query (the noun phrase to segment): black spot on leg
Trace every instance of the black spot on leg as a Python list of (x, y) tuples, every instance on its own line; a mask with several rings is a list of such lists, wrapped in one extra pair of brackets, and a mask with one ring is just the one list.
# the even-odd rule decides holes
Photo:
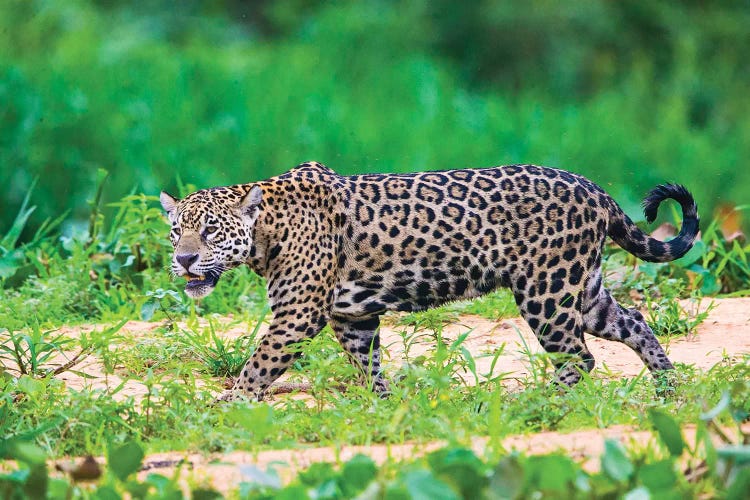
[(282, 248), (279, 244), (277, 244), (270, 250), (268, 260), (271, 261), (278, 257), (281, 252)]
[(354, 322), (351, 323), (351, 327), (357, 330), (372, 331), (378, 328), (379, 324), (379, 318), (377, 316), (363, 320)]
[(541, 313), (542, 309), (542, 307), (540, 303), (536, 301), (530, 300), (526, 303), (526, 308), (529, 313), (533, 315), (537, 315)]

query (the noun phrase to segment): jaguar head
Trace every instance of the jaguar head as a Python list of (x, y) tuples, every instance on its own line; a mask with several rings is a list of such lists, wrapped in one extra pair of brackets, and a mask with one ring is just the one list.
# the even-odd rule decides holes
[(163, 191), (160, 196), (161, 205), (167, 213), (171, 226), (170, 237), (174, 250), (171, 266), (173, 275), (187, 279), (185, 293), (193, 299), (202, 298), (212, 292), (223, 272), (247, 262), (252, 246), (253, 227), (257, 219), (263, 191), (257, 185), (249, 188), (245, 186), (223, 187), (197, 191), (180, 200)]

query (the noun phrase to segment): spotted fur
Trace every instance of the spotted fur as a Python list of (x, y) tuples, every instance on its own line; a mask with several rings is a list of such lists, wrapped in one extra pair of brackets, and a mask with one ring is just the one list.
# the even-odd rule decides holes
[(638, 310), (622, 308), (602, 285), (601, 260), (606, 235), (641, 259), (656, 262), (675, 260), (690, 250), (698, 231), (697, 207), (690, 193), (682, 186), (664, 185), (653, 189), (643, 203), (647, 217), (652, 222), (659, 204), (669, 197), (681, 203), (684, 221), (679, 236), (667, 242), (655, 240), (639, 229), (600, 187), (575, 173), (529, 165), (402, 174), (343, 176), (313, 161), (272, 179), (255, 183), (197, 191), (180, 201), (162, 192), (162, 203), (172, 223), (173, 272), (191, 278), (185, 290), (196, 299), (210, 293), (223, 271), (245, 263), (267, 280), (269, 301), (273, 314), (271, 326), (224, 400), (240, 394), (258, 398), (291, 364), (298, 354), (293, 344), (317, 334), (328, 323), (353, 362), (364, 371), (378, 393), (389, 390), (380, 368), (379, 316), (388, 310), (419, 311), (453, 300), (476, 297), (500, 287), (510, 287), (522, 314), (547, 352), (570, 354), (558, 367), (558, 382), (572, 386), (595, 362), (585, 343), (584, 333), (625, 343), (636, 352), (651, 371), (669, 370), (673, 366)]

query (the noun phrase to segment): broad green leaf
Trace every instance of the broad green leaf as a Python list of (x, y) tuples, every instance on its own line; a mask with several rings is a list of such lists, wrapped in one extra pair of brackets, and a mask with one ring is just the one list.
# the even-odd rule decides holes
[(110, 449), (107, 462), (109, 468), (121, 481), (125, 481), (128, 476), (136, 472), (140, 469), (144, 454), (143, 450), (139, 444), (133, 441), (130, 441), (114, 449)]
[(673, 418), (659, 410), (649, 409), (649, 417), (658, 433), (660, 438), (667, 447), (671, 455), (675, 457), (679, 457), (685, 448), (685, 444), (679, 427)]
[(46, 453), (38, 446), (28, 441), (14, 440), (10, 446), (12, 458), (30, 465), (37, 465), (44, 464), (47, 458)]
[(677, 476), (674, 470), (674, 460), (663, 460), (652, 463), (644, 464), (638, 471), (638, 477), (640, 481), (644, 485), (652, 492), (656, 492), (660, 490), (666, 490), (674, 487), (677, 481)]
[(464, 498), (474, 498), (479, 497), (487, 482), (487, 478), (484, 474), (484, 465), (472, 450), (463, 448), (447, 448), (433, 453), (428, 456), (428, 461), (435, 474), (443, 480), (455, 486)]
[(370, 482), (374, 479), (377, 473), (377, 467), (371, 458), (365, 455), (357, 454), (344, 464), (342, 468), (340, 481), (345, 494), (353, 495), (365, 489)]
[(109, 485), (99, 486), (93, 495), (93, 499), (104, 500), (121, 500), (122, 498), (120, 494), (115, 490), (115, 488)]
[(649, 490), (642, 486), (634, 489), (630, 491), (623, 496), (623, 500), (651, 500), (651, 496), (648, 491)]
[(735, 464), (740, 465), (750, 464), (750, 445), (732, 445), (721, 447), (716, 450), (718, 457), (727, 460), (732, 460)]
[(605, 451), (601, 458), (602, 469), (605, 474), (616, 481), (623, 482), (628, 480), (632, 475), (634, 471), (634, 467), (625, 452), (622, 446), (618, 441), (607, 439), (605, 442)]
[(332, 499), (341, 497), (341, 493), (337, 481), (331, 479), (324, 482), (319, 485), (314, 491), (312, 497), (320, 499)]
[(701, 274), (702, 278), (701, 287), (700, 292), (705, 295), (710, 295), (718, 293), (721, 289), (721, 282), (717, 279), (715, 275), (708, 271)]
[(458, 500), (459, 496), (445, 483), (433, 475), (431, 471), (422, 469), (409, 472), (403, 475), (402, 481), (412, 500)]
[[(67, 479), (55, 478), (50, 478), (48, 484), (48, 490), (47, 494), (49, 498), (55, 499), (56, 498), (65, 498), (70, 488), (70, 484)], [(116, 499), (119, 500), (119, 497)]]
[(211, 500), (220, 499), (224, 498), (222, 494), (212, 489), (199, 488), (192, 490), (191, 495), (193, 500)]
[(335, 477), (336, 473), (330, 463), (320, 462), (315, 462), (307, 470), (303, 471), (299, 474), (299, 481), (308, 486), (316, 486), (326, 481)]
[(147, 475), (146, 479), (143, 482), (144, 484), (155, 487), (155, 493), (157, 497), (166, 499), (175, 498), (182, 498), (182, 494), (179, 490), (179, 485), (171, 479), (161, 474), (152, 473)]
[(140, 313), (141, 319), (145, 321), (149, 321), (152, 319), (155, 312), (159, 305), (157, 301), (152, 299), (149, 299), (142, 305)]
[(526, 474), (528, 485), (535, 489), (539, 489), (543, 491), (560, 492), (568, 491), (577, 478), (577, 467), (568, 456), (561, 455), (556, 454), (554, 455), (532, 456), (526, 461)]
[(147, 483), (132, 479), (125, 482), (125, 489), (127, 493), (130, 493), (130, 497), (138, 499), (145, 498), (151, 486)]
[(727, 490), (725, 498), (727, 500), (747, 500), (750, 492), (750, 468), (743, 468), (738, 470), (732, 482)]
[(410, 494), (403, 483), (399, 481), (393, 481), (387, 485), (383, 493), (382, 498), (385, 500), (411, 500)]
[(524, 471), (520, 464), (516, 455), (509, 455), (500, 460), (490, 480), (490, 496), (497, 499), (516, 498), (521, 490), (523, 483)]
[(39, 464), (35, 464), (30, 467), (30, 474), (23, 487), (24, 491), (29, 498), (45, 498), (47, 494), (49, 479), (46, 464), (44, 462)]
[(0, 257), (0, 278), (11, 278), (23, 264), (23, 256), (20, 252), (14, 251), (6, 254)]
[(300, 485), (290, 485), (274, 493), (273, 500), (304, 500), (310, 498), (306, 488)]
[(276, 473), (274, 469), (269, 469), (268, 471), (264, 471), (254, 465), (248, 464), (242, 464), (238, 466), (242, 479), (257, 486), (266, 487), (277, 489), (281, 487), (281, 482), (279, 477)]

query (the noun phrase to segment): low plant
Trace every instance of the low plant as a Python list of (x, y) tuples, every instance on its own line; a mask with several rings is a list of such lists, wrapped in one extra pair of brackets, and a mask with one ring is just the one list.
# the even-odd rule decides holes
[[(34, 444), (23, 439), (0, 439), (0, 458), (16, 460), (19, 468), (9, 473), (0, 475), (0, 497), (11, 499), (37, 498), (96, 499), (148, 498), (162, 498), (179, 499), (183, 498), (183, 487), (178, 480), (180, 471), (180, 466), (172, 477), (151, 473), (142, 480), (135, 478), (136, 473), (142, 469), (144, 456), (144, 448), (137, 441), (128, 441), (120, 445), (112, 445), (107, 454), (107, 465), (102, 469), (94, 458), (87, 458), (82, 464), (66, 469), (67, 477), (50, 477), (44, 451)], [(211, 488), (190, 488), (190, 498), (222, 498), (221, 494)]]
[(35, 180), (27, 191), (15, 217), (7, 231), (0, 239), (0, 285), (5, 285), (6, 280), (13, 278), (19, 270), (28, 264), (26, 253), (36, 249), (56, 231), (67, 214), (60, 215), (57, 219), (44, 221), (36, 230), (33, 236), (21, 245), (18, 244), (29, 218), (37, 207), (28, 205), (36, 183)]
[[(587, 473), (579, 463), (566, 454), (558, 453), (534, 456), (526, 456), (515, 453), (503, 456), (496, 462), (482, 460), (471, 449), (450, 446), (429, 454), (423, 459), (407, 464), (388, 463), (379, 470), (370, 457), (358, 455), (336, 468), (329, 464), (317, 464), (301, 474), (287, 486), (281, 487), (272, 472), (255, 471), (256, 482), (240, 486), (244, 498), (431, 498), (444, 499), (475, 498), (575, 498), (580, 497), (673, 498), (718, 494), (730, 499), (743, 499), (750, 485), (750, 436), (742, 431), (739, 423), (747, 414), (737, 414), (726, 395), (716, 407), (702, 416), (694, 443), (689, 445), (675, 420), (664, 412), (654, 409), (648, 411), (648, 418), (659, 440), (659, 446), (651, 446), (641, 451), (627, 449), (616, 440), (606, 440), (603, 453), (600, 457), (600, 472)], [(717, 422), (717, 418), (726, 411), (733, 416), (735, 435), (731, 439)], [(715, 448), (711, 435), (722, 434), (727, 443)]]
[(707, 318), (709, 314), (716, 306), (715, 302), (710, 301), (707, 307), (701, 308), (702, 299), (696, 295), (691, 299), (692, 307), (685, 305), (675, 297), (666, 296), (655, 298), (645, 295), (646, 321), (657, 336), (670, 336), (691, 334)]
[[(701, 241), (696, 242), (695, 247), (686, 255), (674, 263), (685, 269), (691, 282), (704, 294), (712, 294), (721, 293), (741, 296), (750, 294), (750, 263), (748, 257), (750, 253), (750, 246), (745, 237), (741, 235), (731, 240), (726, 237), (721, 228), (723, 222), (721, 218), (714, 218), (702, 232)], [(737, 206), (733, 211), (742, 212), (750, 210), (750, 205)]]
[(201, 328), (196, 321), (191, 322), (186, 329), (180, 329), (179, 342), (189, 347), (193, 355), (203, 364), (210, 375), (222, 377), (236, 377), (254, 351), (257, 339), (264, 320), (269, 310), (268, 307), (258, 318), (252, 330), (245, 335), (226, 339), (217, 333), (217, 322), (210, 317), (207, 326)]
[(24, 332), (0, 330), (6, 334), (0, 345), (0, 360), (7, 371), (29, 376), (41, 378), (58, 375), (66, 371), (71, 370), (91, 353), (100, 351), (111, 343), (114, 337), (124, 324), (124, 320), (117, 324), (106, 328), (102, 332), (82, 333), (78, 340), (68, 338), (64, 333), (59, 333), (55, 330), (45, 330), (37, 323), (33, 323), (31, 327)]

